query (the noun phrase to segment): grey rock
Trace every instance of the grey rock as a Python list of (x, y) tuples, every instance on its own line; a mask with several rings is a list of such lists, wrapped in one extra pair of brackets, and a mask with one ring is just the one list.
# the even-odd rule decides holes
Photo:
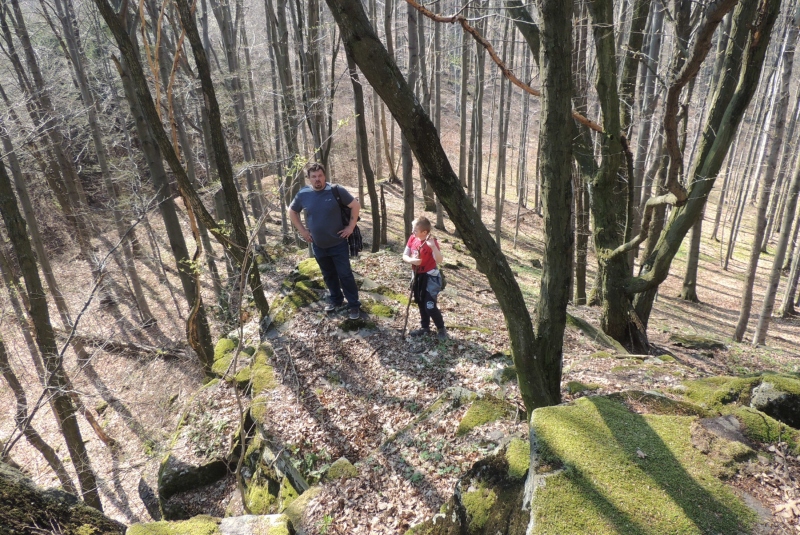
[(220, 535), (256, 535), (269, 533), (272, 528), (282, 527), (287, 528), (288, 519), (285, 515), (274, 514), (276, 515), (247, 515), (234, 517), (230, 517), (222, 519), (219, 525), (219, 531)]
[(796, 429), (800, 429), (800, 396), (789, 392), (783, 391), (774, 384), (766, 380), (752, 390), (750, 407), (755, 408), (784, 423)]

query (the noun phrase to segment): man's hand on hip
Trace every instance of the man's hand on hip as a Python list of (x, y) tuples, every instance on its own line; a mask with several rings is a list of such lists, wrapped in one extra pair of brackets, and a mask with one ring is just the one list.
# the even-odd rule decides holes
[(338, 234), (341, 238), (346, 239), (354, 232), (355, 225), (349, 225), (345, 227), (345, 228), (338, 232)]

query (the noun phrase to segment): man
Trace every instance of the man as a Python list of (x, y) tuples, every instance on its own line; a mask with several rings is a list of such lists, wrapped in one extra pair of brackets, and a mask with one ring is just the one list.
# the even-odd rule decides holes
[[(326, 183), (326, 171), (320, 163), (313, 163), (305, 169), (309, 184), (300, 190), (290, 205), (289, 215), (292, 223), (304, 240), (312, 244), (312, 249), (330, 294), (325, 311), (332, 312), (343, 304), (343, 299), (347, 300), (350, 319), (358, 319), (360, 315), (360, 305), (356, 283), (351, 268), (347, 238), (352, 234), (357, 222), (360, 209), (359, 201), (343, 188), (338, 187), (342, 203), (351, 209), (349, 225), (342, 224), (341, 209), (330, 185)], [(301, 221), (300, 214), (301, 210), (306, 210), (307, 229)]]

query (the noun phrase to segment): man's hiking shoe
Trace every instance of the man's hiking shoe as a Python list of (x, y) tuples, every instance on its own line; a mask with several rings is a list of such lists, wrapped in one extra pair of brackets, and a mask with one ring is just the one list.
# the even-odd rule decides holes
[(350, 308), (349, 313), (349, 319), (354, 320), (356, 320), (360, 318), (360, 308), (356, 307), (352, 308)]
[(325, 305), (324, 310), (326, 313), (330, 313), (335, 311), (342, 305), (341, 303), (337, 304), (334, 304), (329, 302)]
[(445, 340), (448, 339), (448, 334), (446, 328), (442, 328), (437, 330), (437, 339), (441, 340)]
[(431, 333), (430, 329), (424, 328), (419, 328), (421, 329), (417, 329), (410, 331), (409, 335), (413, 337), (417, 337), (430, 334)]

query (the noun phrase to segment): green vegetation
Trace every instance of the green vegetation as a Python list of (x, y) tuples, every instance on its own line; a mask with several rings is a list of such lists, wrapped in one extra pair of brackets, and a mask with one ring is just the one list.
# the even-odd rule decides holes
[(508, 462), (508, 476), (514, 479), (521, 479), (525, 477), (530, 466), (530, 443), (526, 440), (522, 440), (518, 438), (514, 438), (507, 446), (505, 455)]
[(296, 500), (299, 496), (296, 490), (291, 484), (286, 476), (284, 476), (281, 485), (280, 493), (281, 509), (283, 511)]
[(743, 428), (742, 431), (745, 436), (754, 441), (765, 443), (787, 442), (792, 450), (796, 453), (800, 453), (800, 431), (794, 429), (755, 409), (747, 407), (736, 407), (730, 413), (737, 417), (741, 423)]
[(394, 315), (394, 310), (390, 306), (369, 300), (364, 300), (362, 303), (362, 309), (366, 311), (367, 313), (375, 316), (389, 318)]
[(325, 474), (325, 480), (329, 481), (333, 480), (350, 479), (358, 476), (358, 471), (349, 460), (343, 457), (333, 462)]
[(564, 465), (564, 471), (548, 477), (546, 485), (538, 489), (535, 500), (536, 533), (573, 533), (649, 535), (668, 533), (677, 535), (748, 532), (756, 517), (740, 498), (715, 476), (714, 461), (693, 446), (690, 439), (690, 427), (697, 417), (680, 415), (642, 415), (631, 412), (623, 403), (603, 396), (580, 399), (571, 405), (539, 409), (534, 411), (531, 426), (538, 439), (542, 463)]
[(495, 421), (513, 414), (514, 408), (509, 404), (490, 395), (480, 399), (476, 399), (469, 408), (459, 424), (457, 431), (457, 436), (465, 435), (475, 428), (490, 422)]
[(492, 509), (497, 500), (497, 496), (492, 489), (482, 488), (477, 489), (466, 493), (462, 496), (462, 502), (467, 513), (470, 532), (474, 532), (483, 528), (489, 520)]
[(219, 520), (206, 515), (200, 515), (189, 520), (176, 522), (169, 522), (165, 521), (142, 524), (133, 524), (128, 528), (127, 535), (214, 535), (219, 533), (218, 524)]
[(399, 293), (385, 286), (380, 286), (371, 292), (376, 293), (392, 299), (403, 305), (407, 305), (409, 301), (408, 294)]
[(601, 385), (594, 383), (583, 383), (579, 381), (569, 381), (566, 386), (567, 392), (571, 395), (586, 391), (594, 391), (599, 389)]

